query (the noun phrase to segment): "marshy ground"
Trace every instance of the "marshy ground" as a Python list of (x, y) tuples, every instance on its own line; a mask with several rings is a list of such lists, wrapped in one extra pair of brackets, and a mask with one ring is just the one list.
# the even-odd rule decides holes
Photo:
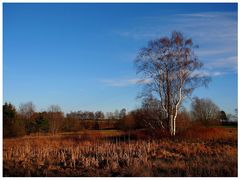
[(130, 136), (125, 132), (110, 130), (89, 131), (42, 136), (27, 136), (20, 138), (8, 139), (4, 139), (3, 144), (3, 175), (6, 176), (105, 176), (193, 176), (237, 176), (237, 128), (230, 128), (216, 127), (212, 128), (189, 129), (174, 138), (151, 138), (144, 136), (143, 132), (133, 132), (134, 136)]

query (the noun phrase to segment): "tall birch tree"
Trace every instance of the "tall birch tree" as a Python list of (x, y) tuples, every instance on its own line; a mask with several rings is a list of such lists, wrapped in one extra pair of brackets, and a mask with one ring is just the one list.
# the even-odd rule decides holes
[(194, 49), (198, 47), (196, 45), (195, 47), (191, 38), (185, 38), (181, 32), (176, 32), (176, 31), (171, 34), (171, 37), (165, 37), (151, 41), (148, 43), (147, 47), (141, 49), (138, 54), (135, 63), (137, 69), (137, 73), (142, 75), (143, 81), (147, 82), (143, 91), (143, 94), (152, 94), (158, 98), (161, 106), (165, 113), (166, 119), (169, 124), (167, 128), (172, 136), (175, 136), (176, 132), (176, 120), (178, 113), (179, 108), (181, 104), (186, 97), (191, 95), (194, 89), (198, 87), (203, 85), (207, 86), (210, 78), (201, 73), (201, 69), (203, 65), (195, 54)]

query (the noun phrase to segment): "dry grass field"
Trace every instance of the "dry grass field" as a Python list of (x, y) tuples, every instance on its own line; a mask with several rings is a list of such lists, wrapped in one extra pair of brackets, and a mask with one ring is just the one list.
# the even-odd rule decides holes
[(198, 176), (237, 176), (237, 128), (217, 128), (211, 128), (189, 129), (174, 138), (146, 138), (142, 132), (135, 132), (134, 138), (117, 138), (124, 134), (124, 132), (118, 131), (86, 131), (73, 134), (71, 133), (60, 134), (53, 136), (26, 136), (21, 138), (9, 139), (4, 139), (3, 146), (3, 175), (6, 176), (98, 176)]

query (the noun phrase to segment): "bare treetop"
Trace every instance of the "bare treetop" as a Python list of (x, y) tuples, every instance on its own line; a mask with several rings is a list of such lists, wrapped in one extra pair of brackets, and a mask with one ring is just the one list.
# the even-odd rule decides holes
[(61, 112), (61, 109), (59, 105), (51, 105), (50, 107), (49, 105), (48, 111), (51, 112)]
[(31, 102), (26, 102), (28, 103), (24, 103), (20, 104), (19, 109), (20, 114), (26, 117), (26, 118), (30, 118), (33, 113), (34, 113), (36, 109), (35, 105)]

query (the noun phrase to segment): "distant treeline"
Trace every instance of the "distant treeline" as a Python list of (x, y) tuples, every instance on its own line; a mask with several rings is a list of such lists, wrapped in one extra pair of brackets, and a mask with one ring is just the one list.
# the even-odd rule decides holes
[(70, 132), (79, 131), (85, 129), (118, 129), (121, 119), (126, 116), (126, 109), (122, 109), (121, 111), (116, 110), (114, 113), (109, 112), (104, 115), (103, 111), (98, 111), (94, 112), (86, 111), (71, 112), (64, 115), (61, 109), (58, 105), (53, 105), (49, 107), (47, 111), (40, 112), (36, 112), (34, 104), (31, 102), (19, 105), (20, 106), (17, 112), (15, 106), (10, 103), (5, 103), (3, 106), (3, 133), (4, 137), (13, 137), (34, 134), (50, 133), (54, 134), (60, 132)]
[(221, 124), (225, 126), (237, 126), (238, 122), (237, 124), (237, 121), (222, 121)]
[[(93, 112), (89, 111), (83, 111), (71, 112), (64, 115), (59, 106), (55, 105), (50, 106), (46, 111), (40, 112), (36, 112), (34, 104), (31, 102), (21, 104), (17, 110), (11, 103), (5, 103), (3, 106), (3, 137), (14, 137), (35, 134), (35, 135), (40, 134), (49, 133), (53, 134), (61, 132), (73, 132), (88, 129), (93, 129), (97, 130), (106, 129), (116, 129), (128, 131), (135, 129), (159, 129), (164, 131), (168, 129), (168, 124), (166, 119), (166, 115), (159, 104), (158, 100), (152, 97), (148, 97), (143, 100), (141, 108), (129, 112), (124, 108), (119, 111), (104, 113), (100, 111)], [(192, 104), (192, 108), (189, 113), (184, 107), (180, 111), (176, 121), (178, 129), (177, 130), (178, 132), (187, 128), (194, 123), (200, 124), (205, 126), (216, 125), (228, 125), (237, 126), (237, 115), (227, 114), (223, 111), (220, 111), (218, 107), (209, 99), (203, 99), (195, 98)], [(236, 120), (233, 122), (229, 120)]]

